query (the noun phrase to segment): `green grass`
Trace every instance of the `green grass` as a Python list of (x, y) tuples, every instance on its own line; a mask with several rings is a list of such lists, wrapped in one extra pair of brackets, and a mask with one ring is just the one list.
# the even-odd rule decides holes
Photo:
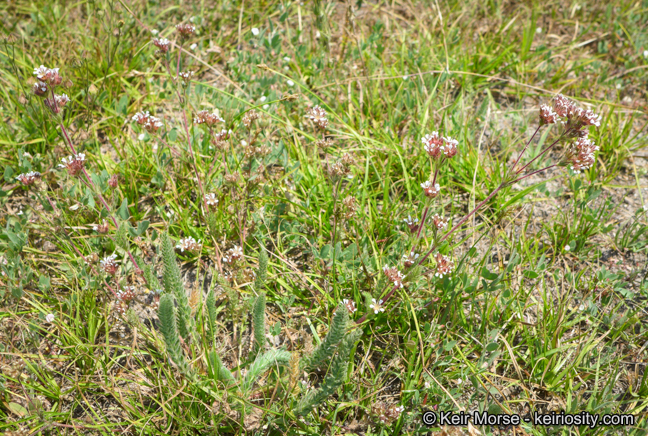
[[(645, 434), (648, 391), (646, 371), (648, 260), (646, 101), (648, 85), (648, 5), (644, 2), (404, 2), (289, 2), (43, 1), (2, 3), (4, 41), (0, 45), (0, 166), (4, 174), (0, 191), (0, 254), (7, 262), (0, 277), (0, 432), (7, 434), (233, 434), (417, 434), (431, 431), (420, 422), (424, 410), (528, 414), (554, 411), (633, 414), (637, 422), (632, 427), (545, 427), (524, 423), (518, 428), (477, 427), (480, 434)], [(589, 135), (600, 147), (593, 167), (577, 175), (560, 166), (494, 192), (509, 177), (507, 173), (538, 125), (538, 107), (560, 92), (602, 116), (601, 126)], [(61, 120), (77, 151), (85, 153), (91, 184), (56, 167), (70, 152), (56, 119), (32, 91), (34, 67), (59, 67), (69, 99)], [(437, 175), (442, 194), (430, 202), (419, 187), (434, 169), (419, 141), (434, 129), (459, 140), (458, 153)], [(484, 200), (485, 204), (442, 243), (429, 225), (418, 241), (402, 220), (429, 212), (449, 219), (449, 230)], [(520, 162), (532, 171), (557, 163), (563, 145), (530, 163), (560, 132), (555, 124), (540, 130)], [(438, 279), (434, 257), (406, 271), (401, 258), (415, 249), (422, 257), (433, 247), (454, 260), (454, 272)], [(174, 25), (192, 22), (198, 31), (166, 56), (155, 55), (151, 30), (179, 43)], [(174, 245), (189, 236), (200, 242), (199, 250), (175, 251), (180, 269), (171, 282), (161, 274), (172, 270), (161, 249), (166, 232)], [(191, 122), (197, 111), (216, 109), (226, 122), (214, 127), (232, 131), (223, 143), (211, 143), (208, 127)], [(342, 299), (355, 303), (351, 333), (332, 327)], [(149, 133), (130, 118), (139, 111), (149, 111), (164, 123), (157, 133)], [(406, 273), (405, 287), (394, 292), (381, 268), (394, 265)], [(329, 123), (324, 133), (305, 117), (314, 104), (326, 109)], [(305, 374), (302, 365), (322, 343), (327, 361)], [(99, 260), (115, 252), (119, 268), (114, 277), (101, 271)], [(14, 177), (31, 170), (43, 173), (36, 185), (25, 189)], [(187, 87), (172, 79), (177, 67), (195, 72)], [(346, 161), (348, 176), (330, 176), (331, 165)], [(202, 199), (205, 193), (216, 193), (218, 205), (210, 208)], [(245, 253), (240, 260), (225, 262), (236, 245)], [(105, 236), (92, 229), (104, 219), (111, 225)], [(385, 299), (384, 312), (371, 311), (372, 299)], [(118, 289), (134, 292), (132, 301), (117, 299)], [(170, 340), (173, 318), (183, 340)], [(165, 322), (160, 324), (157, 309), (162, 297)], [(107, 186), (112, 174), (118, 177), (117, 189)], [(475, 431), (445, 428), (446, 434)], [(260, 117), (247, 125), (252, 110)]]

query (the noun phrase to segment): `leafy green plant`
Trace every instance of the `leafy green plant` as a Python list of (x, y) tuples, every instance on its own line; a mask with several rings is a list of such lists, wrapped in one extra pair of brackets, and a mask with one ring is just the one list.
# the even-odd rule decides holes
[[(293, 353), (280, 348), (267, 349), (265, 334), (266, 295), (262, 290), (267, 279), (268, 256), (264, 248), (260, 250), (258, 271), (254, 287), (259, 294), (254, 301), (251, 315), (254, 332), (252, 358), (234, 371), (227, 368), (216, 349), (214, 338), (216, 330), (216, 301), (213, 288), (205, 299), (206, 321), (202, 330), (197, 326), (191, 313), (169, 236), (163, 233), (161, 250), (164, 266), (164, 293), (160, 299), (158, 318), (167, 353), (180, 372), (195, 383), (203, 384), (207, 380), (212, 381), (204, 390), (214, 395), (222, 385), (238, 400), (233, 406), (239, 410), (246, 403), (242, 399), (249, 397), (257, 381), (272, 367), (284, 367), (292, 361)], [(334, 315), (330, 330), (320, 345), (309, 355), (303, 356), (297, 365), (301, 372), (329, 367), (320, 387), (303, 394), (300, 398), (294, 398), (296, 415), (304, 415), (335, 393), (345, 380), (351, 352), (362, 332), (359, 328), (350, 332), (348, 309), (344, 303), (340, 303)], [(204, 375), (186, 356), (188, 338), (194, 338), (192, 349), (198, 354), (204, 351), (208, 366)], [(288, 379), (287, 385), (294, 385), (296, 374), (279, 372), (278, 377)], [(199, 333), (205, 336), (205, 341), (196, 340)], [(200, 348), (203, 343), (208, 345), (205, 349)]]

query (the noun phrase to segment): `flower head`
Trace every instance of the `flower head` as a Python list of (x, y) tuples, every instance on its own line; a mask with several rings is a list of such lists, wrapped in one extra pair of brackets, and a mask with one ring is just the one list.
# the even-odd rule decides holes
[(241, 121), (248, 129), (252, 124), (252, 123), (258, 119), (259, 119), (259, 113), (254, 110), (250, 110), (243, 117)]
[(584, 138), (578, 138), (569, 152), (567, 156), (571, 169), (577, 174), (584, 170), (591, 168), (596, 160), (594, 154), (599, 148), (595, 143), (587, 138), (583, 137)]
[(52, 323), (55, 319), (55, 315), (52, 313), (50, 313), (45, 316), (45, 321), (48, 323)]
[(101, 224), (95, 224), (92, 226), (93, 230), (101, 234), (106, 234), (109, 230), (109, 223), (104, 219), (103, 219)]
[(454, 267), (454, 262), (447, 256), (438, 253), (434, 256), (437, 264), (437, 271), (435, 274), (436, 277), (442, 278), (447, 275), (451, 273)]
[(309, 109), (307, 113), (307, 118), (311, 120), (318, 128), (323, 129), (327, 128), (328, 122), (326, 110), (317, 105)]
[(193, 237), (189, 236), (190, 237), (184, 238), (179, 240), (178, 244), (175, 247), (184, 253), (185, 251), (192, 252), (196, 252), (200, 251), (202, 247), (201, 244), (201, 240), (196, 241)]
[(178, 75), (185, 85), (189, 83), (194, 74), (194, 72), (192, 71), (185, 71), (178, 73)]
[(389, 281), (393, 283), (396, 288), (403, 288), (403, 281), (405, 277), (396, 267), (388, 267), (386, 264), (383, 268), (383, 271), (387, 277)]
[(426, 135), (422, 138), (422, 142), (424, 145), (424, 149), (428, 155), (435, 159), (440, 157), (441, 155), (443, 143), (444, 143), (443, 138), (440, 137), (437, 131), (434, 131), (430, 134)]
[(443, 145), (440, 147), (444, 155), (448, 158), (452, 158), (457, 154), (457, 150), (458, 140), (454, 139), (450, 137), (443, 137)]
[(208, 206), (214, 207), (218, 205), (219, 200), (218, 199), (214, 193), (207, 193), (209, 194), (205, 194), (205, 202), (207, 205)]
[(346, 299), (343, 299), (343, 302), (345, 305), (350, 314), (352, 314), (357, 311), (357, 309), (354, 301)]
[(35, 181), (41, 177), (41, 173), (34, 171), (29, 171), (31, 172), (21, 174), (16, 177), (16, 179), (20, 181), (24, 186), (29, 186), (36, 182)]
[(177, 31), (181, 36), (183, 38), (187, 38), (194, 34), (196, 29), (196, 28), (193, 24), (187, 23), (185, 24), (179, 24), (175, 26)]
[(149, 111), (141, 111), (132, 116), (132, 120), (134, 121), (145, 129), (150, 133), (154, 133), (162, 127), (163, 123), (157, 117), (150, 115)]
[(34, 69), (34, 74), (40, 82), (44, 82), (53, 87), (60, 85), (62, 81), (62, 78), (59, 74), (59, 68), (55, 68), (51, 69), (42, 65), (39, 67)]
[(433, 223), (434, 225), (437, 230), (442, 230), (446, 228), (448, 224), (448, 220), (443, 218), (437, 214), (436, 214), (432, 217)]
[(164, 54), (168, 52), (170, 48), (171, 44), (169, 40), (166, 38), (154, 38), (153, 37), (152, 42), (158, 49), (156, 53), (159, 54)]
[(59, 164), (59, 168), (63, 168), (67, 169), (68, 173), (73, 176), (77, 174), (82, 171), (85, 166), (86, 158), (84, 153), (80, 153), (73, 156), (69, 156), (66, 158), (62, 158), (62, 164)]
[(103, 258), (100, 262), (100, 268), (106, 273), (113, 276), (115, 275), (118, 269), (118, 265), (116, 261), (116, 253), (111, 255)]
[(215, 112), (210, 112), (206, 110), (202, 110), (197, 112), (194, 118), (194, 124), (204, 124), (210, 127), (214, 126), (218, 123), (223, 123), (226, 121)]
[(417, 231), (419, 227), (418, 222), (419, 222), (418, 218), (414, 217), (413, 219), (409, 214), (408, 217), (404, 219), (403, 220), (409, 228), (412, 233), (416, 232)]
[(45, 99), (44, 103), (53, 113), (57, 114), (61, 112), (63, 108), (70, 100), (66, 93), (61, 95), (54, 95), (53, 99), (49, 98)]
[(382, 299), (377, 302), (376, 299), (372, 299), (372, 303), (369, 307), (373, 310), (375, 314), (378, 314), (380, 312), (384, 312), (385, 310), (383, 306), (382, 308), (383, 301)]
[(47, 95), (48, 91), (48, 87), (47, 83), (42, 81), (38, 81), (33, 85), (32, 90), (35, 95), (41, 97)]
[(219, 142), (229, 139), (229, 138), (232, 133), (232, 129), (228, 130), (222, 129), (221, 131), (214, 134), (214, 141)]
[(423, 188), (425, 196), (431, 198), (435, 198), (440, 192), (440, 185), (437, 183), (433, 185), (431, 181), (427, 181), (421, 184), (422, 189)]
[(559, 115), (549, 106), (544, 104), (540, 106), (540, 121), (541, 125), (548, 124), (552, 124), (556, 123), (559, 119)]
[(403, 261), (403, 265), (408, 268), (414, 265), (419, 257), (419, 254), (414, 252), (415, 251), (411, 251), (409, 255), (403, 255), (402, 257)]

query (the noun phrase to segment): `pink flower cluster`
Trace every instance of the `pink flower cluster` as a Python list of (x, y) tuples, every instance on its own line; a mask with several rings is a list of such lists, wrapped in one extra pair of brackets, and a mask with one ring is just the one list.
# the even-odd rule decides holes
[(166, 38), (153, 38), (152, 43), (159, 49), (156, 51), (157, 55), (167, 53), (169, 50), (171, 45), (170, 41)]
[(218, 123), (223, 123), (226, 121), (215, 112), (210, 112), (206, 110), (202, 110), (197, 112), (194, 118), (194, 124), (204, 124), (209, 127), (212, 127)]
[(35, 181), (41, 177), (41, 172), (31, 171), (30, 172), (21, 174), (16, 177), (17, 180), (21, 182), (24, 186), (29, 186), (36, 182)]
[(592, 141), (585, 137), (577, 139), (568, 154), (568, 159), (570, 163), (570, 168), (577, 174), (583, 170), (591, 168), (595, 161), (594, 152), (600, 148)]
[(69, 156), (66, 158), (62, 158), (62, 164), (59, 164), (58, 168), (63, 168), (67, 169), (68, 173), (73, 176), (77, 175), (77, 174), (83, 170), (85, 166), (86, 158), (84, 153), (80, 153), (73, 156)]
[(317, 105), (311, 108), (310, 108), (307, 114), (307, 118), (311, 120), (318, 128), (323, 129), (327, 128), (328, 122), (326, 110)]
[(422, 142), (424, 145), (424, 149), (428, 155), (435, 159), (439, 159), (442, 155), (448, 158), (453, 158), (457, 153), (457, 149), (458, 141), (450, 137), (441, 137), (437, 131), (434, 131), (430, 134), (426, 135), (422, 138)]
[(389, 281), (393, 283), (396, 288), (403, 288), (403, 281), (405, 277), (396, 267), (390, 267), (386, 265), (383, 267), (383, 271), (387, 277)]
[(243, 258), (243, 251), (241, 247), (239, 246), (234, 246), (232, 249), (228, 250), (228, 254), (223, 258), (223, 261), (230, 264), (235, 262)]
[(132, 116), (132, 120), (134, 121), (145, 129), (151, 134), (157, 132), (163, 125), (159, 118), (154, 116), (150, 115), (149, 111), (141, 111)]
[(436, 277), (442, 278), (447, 275), (451, 273), (454, 268), (454, 262), (447, 256), (438, 253), (434, 256), (437, 264), (437, 271), (435, 274)]
[(600, 127), (601, 117), (590, 110), (585, 110), (577, 106), (574, 102), (570, 100), (562, 94), (559, 94), (554, 98), (552, 107), (545, 105), (541, 105), (540, 110), (540, 118), (541, 124), (553, 124), (559, 122), (566, 125), (566, 128), (575, 136), (587, 136), (587, 131), (582, 129), (588, 126), (593, 126)]

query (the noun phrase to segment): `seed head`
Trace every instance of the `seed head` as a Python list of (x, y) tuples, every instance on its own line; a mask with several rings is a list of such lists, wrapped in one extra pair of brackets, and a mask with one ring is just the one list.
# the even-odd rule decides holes
[(356, 198), (352, 196), (346, 196), (342, 201), (343, 206), (345, 210), (343, 215), (346, 220), (353, 218), (356, 214), (358, 206)]
[(41, 176), (41, 173), (34, 171), (29, 171), (31, 172), (21, 174), (16, 177), (17, 180), (21, 182), (24, 186), (30, 186), (36, 182)]
[(110, 188), (115, 189), (118, 187), (118, 176), (117, 174), (113, 174), (108, 181), (108, 184)]
[(73, 176), (77, 175), (78, 173), (82, 171), (85, 166), (86, 158), (84, 153), (80, 153), (73, 156), (69, 156), (66, 158), (62, 158), (62, 164), (59, 164), (59, 168), (63, 168), (67, 169), (68, 173)]
[(242, 119), (242, 123), (248, 128), (252, 125), (251, 124), (259, 118), (259, 114), (254, 110), (251, 110), (246, 113)]

